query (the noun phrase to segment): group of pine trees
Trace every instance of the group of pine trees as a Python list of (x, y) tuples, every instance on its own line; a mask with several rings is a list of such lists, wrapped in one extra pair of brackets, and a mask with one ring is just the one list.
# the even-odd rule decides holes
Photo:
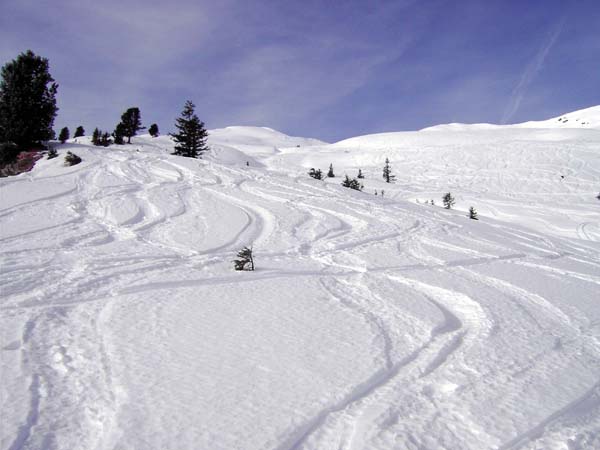
[[(0, 85), (0, 167), (15, 162), (20, 152), (47, 148), (48, 142), (55, 137), (53, 126), (57, 113), (56, 97), (58, 90), (58, 85), (50, 74), (48, 60), (28, 50), (2, 67)], [(176, 119), (177, 132), (171, 135), (176, 144), (174, 154), (189, 157), (198, 158), (208, 150), (206, 140), (208, 134), (203, 122), (199, 120), (194, 111), (195, 106), (191, 101), (187, 101), (180, 117)], [(92, 135), (92, 144), (100, 146), (107, 146), (111, 144), (130, 144), (132, 138), (143, 129), (140, 110), (136, 106), (126, 110), (112, 133), (96, 128)], [(62, 127), (57, 138), (63, 144), (72, 137), (68, 127)], [(154, 123), (147, 129), (152, 138), (159, 136), (158, 124)], [(85, 135), (84, 127), (78, 126), (72, 138), (77, 138)]]

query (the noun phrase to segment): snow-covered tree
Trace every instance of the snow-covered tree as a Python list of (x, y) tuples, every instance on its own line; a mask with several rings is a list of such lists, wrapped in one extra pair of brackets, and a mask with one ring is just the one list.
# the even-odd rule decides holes
[(335, 175), (333, 169), (332, 162), (329, 167), (328, 174), (327, 172), (327, 177), (331, 178), (335, 177)]

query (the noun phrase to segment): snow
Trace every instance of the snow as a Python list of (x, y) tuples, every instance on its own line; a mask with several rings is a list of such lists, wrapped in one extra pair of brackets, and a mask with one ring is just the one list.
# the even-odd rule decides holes
[[(169, 137), (136, 136), (131, 146), (92, 147), (86, 137), (59, 146), (60, 158), (39, 161), (31, 172), (0, 180), (1, 301), (0, 318), (1, 409), (0, 448), (13, 449), (406, 449), (583, 449), (600, 448), (600, 219), (597, 198), (600, 176), (600, 131), (596, 107), (563, 116), (591, 123), (576, 129), (546, 121), (530, 126), (440, 126), (425, 130), (358, 137), (333, 144), (288, 136), (267, 128), (231, 127), (210, 132), (211, 153), (200, 161), (173, 156)], [(256, 272), (234, 272), (231, 260), (243, 245), (254, 245)], [(363, 193), (339, 186), (345, 172), (354, 177), (360, 167), (365, 175)], [(458, 199), (454, 211), (423, 204), (450, 191)], [(326, 170), (332, 162), (337, 178), (316, 181), (306, 175), (310, 166)], [(398, 182), (384, 184), (380, 171), (387, 156)], [(82, 164), (64, 168), (62, 159), (68, 149), (82, 157)], [(465, 213), (472, 204), (479, 212), (480, 221), (469, 220)]]

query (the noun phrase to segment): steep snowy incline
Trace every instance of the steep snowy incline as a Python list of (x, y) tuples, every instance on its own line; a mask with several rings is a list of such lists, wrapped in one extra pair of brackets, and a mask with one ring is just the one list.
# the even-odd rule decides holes
[[(384, 198), (340, 187), (340, 177), (324, 181), (310, 180), (296, 158), (327, 158), (353, 148), (349, 145), (307, 149), (281, 148), (269, 155), (264, 141), (250, 150), (232, 139), (201, 161), (172, 156), (168, 138), (137, 137), (133, 145), (103, 149), (72, 141), (59, 148), (60, 158), (40, 161), (32, 172), (0, 181), (0, 250), (2, 301), (0, 308), (2, 449), (326, 449), (434, 448), (438, 449), (593, 448), (600, 446), (600, 307), (600, 245), (590, 227), (587, 237), (568, 237), (483, 216), (481, 221), (470, 220), (461, 212), (401, 200), (405, 180), (392, 189), (369, 175), (364, 182), (370, 189), (386, 189)], [(256, 272), (234, 272), (231, 260), (243, 245), (254, 245)], [(578, 176), (594, 169), (592, 143), (577, 135), (587, 154), (572, 148), (572, 157), (586, 155)], [(69, 168), (61, 164), (66, 149), (79, 154), (84, 162)], [(532, 206), (544, 209), (536, 196)]]

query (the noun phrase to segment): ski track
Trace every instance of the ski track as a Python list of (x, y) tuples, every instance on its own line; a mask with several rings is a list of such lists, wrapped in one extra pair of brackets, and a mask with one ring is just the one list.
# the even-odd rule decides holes
[[(333, 303), (362, 319), (375, 336), (377, 370), (292, 428), (280, 431), (276, 450), (391, 448), (402, 442), (403, 448), (480, 448), (490, 444), (502, 450), (524, 448), (552, 435), (561, 440), (574, 417), (592, 417), (573, 443), (594, 442), (598, 427), (592, 415), (600, 409), (598, 382), (582, 392), (580, 386), (570, 387), (571, 400), (528, 425), (490, 429), (459, 402), (487, 395), (486, 386), (501, 390), (504, 382), (523, 388), (538, 372), (551, 370), (552, 356), (546, 349), (534, 355), (527, 344), (535, 332), (554, 335), (566, 357), (575, 359), (580, 351), (592, 358), (600, 358), (600, 341), (583, 319), (537, 293), (478, 269), (498, 265), (520, 266), (595, 286), (600, 284), (599, 276), (554, 265), (566, 257), (597, 268), (597, 222), (580, 223), (576, 231), (583, 244), (492, 223), (486, 238), (462, 233), (460, 222), (436, 209), (407, 208), (405, 203), (352, 193), (330, 185), (253, 169), (243, 170), (203, 161), (195, 168), (172, 158), (110, 153), (62, 177), (40, 176), (35, 181), (64, 180), (58, 192), (0, 209), (0, 222), (49, 204), (70, 214), (63, 222), (0, 238), (8, 246), (27, 239), (32, 248), (3, 249), (2, 283), (12, 294), (3, 301), (0, 311), (25, 315), (21, 338), (13, 346), (21, 353), (22, 373), (28, 375), (28, 409), (7, 449), (59, 448), (76, 438), (82, 448), (117, 448), (119, 410), (126, 397), (113, 375), (111, 354), (107, 351), (114, 303), (149, 292), (290, 278), (315, 278)], [(223, 267), (240, 247), (254, 243), (264, 261), (276, 267), (284, 261), (302, 260), (303, 267), (268, 269), (251, 274), (206, 275), (198, 272), (176, 278), (177, 271), (190, 268)], [(210, 236), (210, 224), (197, 221), (205, 233), (192, 248), (176, 240), (177, 223), (202, 211), (208, 205), (216, 211), (234, 212), (244, 219), (225, 233)], [(498, 365), (495, 371), (477, 358), (497, 336), (506, 337), (514, 324), (520, 325), (519, 345), (529, 353), (529, 365)], [(415, 296), (437, 311), (438, 320), (433, 324), (410, 313), (406, 301)], [(396, 250), (390, 260), (372, 261), (363, 256), (384, 247)], [(389, 283), (403, 294), (384, 298), (372, 288)], [(120, 242), (131, 254), (114, 254), (110, 247)], [(419, 417), (405, 422), (412, 404)], [(410, 343), (405, 338), (407, 326), (416, 337)], [(61, 235), (47, 246), (47, 233)], [(32, 182), (22, 177), (6, 185)], [(441, 431), (437, 436), (427, 436), (429, 430)], [(481, 288), (486, 297), (473, 296)], [(528, 335), (521, 330), (532, 327)]]

